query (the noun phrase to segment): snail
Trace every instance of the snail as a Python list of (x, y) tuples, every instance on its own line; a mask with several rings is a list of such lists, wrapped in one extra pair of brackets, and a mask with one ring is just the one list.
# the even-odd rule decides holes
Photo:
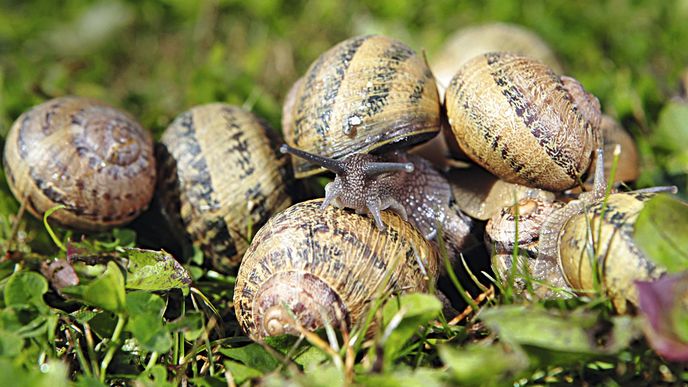
[(468, 157), (495, 175), (508, 182), (551, 191), (562, 191), (577, 184), (590, 165), (594, 149), (599, 141), (600, 105), (596, 98), (585, 91), (580, 83), (573, 78), (556, 75), (549, 67), (535, 60), (506, 53), (490, 53), (473, 58), (461, 68), (452, 80), (446, 93), (445, 102), (449, 123), (458, 144)]
[(336, 173), (335, 181), (326, 186), (326, 196), (323, 207), (331, 204), (341, 207), (352, 208), (361, 213), (370, 213), (379, 229), (383, 231), (385, 227), (379, 212), (389, 208), (414, 224), (427, 239), (434, 239), (441, 230), (451, 258), (468, 243), (471, 222), (455, 205), (448, 182), (425, 159), (403, 153), (403, 148), (426, 140), (440, 132), (440, 104), (433, 76), (424, 60), (403, 43), (383, 36), (363, 36), (349, 39), (337, 45), (320, 56), (310, 67), (306, 74), (295, 83), (285, 101), (283, 112), (283, 129), (287, 144), (280, 150), (293, 154), (292, 161), (297, 177), (305, 177), (326, 169)]
[(210, 260), (215, 269), (225, 272), (237, 265), (248, 246), (252, 231), (261, 227), (272, 214), (291, 205), (292, 174), (286, 158), (274, 150), (279, 141), (271, 128), (262, 120), (251, 113), (234, 106), (220, 103), (213, 103), (194, 107), (178, 116), (164, 132), (158, 152), (161, 166), (159, 185), (159, 190), (165, 213), (177, 223), (181, 222), (186, 232)]
[(387, 226), (383, 232), (365, 217), (346, 210), (327, 205), (322, 211), (322, 199), (317, 199), (296, 204), (272, 217), (257, 233), (244, 257), (238, 272), (234, 293), (234, 304), (237, 318), (242, 329), (255, 341), (270, 336), (285, 334), (300, 335), (300, 329), (315, 330), (329, 324), (336, 328), (350, 329), (361, 321), (372, 302), (384, 294), (408, 292), (428, 292), (437, 276), (439, 263), (435, 251), (419, 232), (390, 211), (380, 214)]
[[(535, 294), (540, 297), (550, 297), (556, 294), (550, 290), (556, 288), (584, 293), (593, 290), (597, 275), (593, 269), (592, 260), (596, 260), (602, 286), (620, 313), (626, 312), (628, 302), (637, 306), (637, 296), (632, 285), (635, 280), (648, 280), (657, 278), (665, 273), (665, 269), (654, 264), (635, 244), (633, 237), (633, 225), (645, 201), (660, 192), (675, 192), (676, 187), (656, 187), (622, 193), (612, 193), (605, 199), (606, 182), (604, 176), (603, 152), (601, 148), (597, 150), (594, 191), (581, 194), (579, 198), (566, 204), (549, 200), (524, 199), (515, 206), (504, 210), (490, 219), (486, 228), (487, 247), (494, 247), (493, 266), (499, 277), (504, 280), (514, 271), (518, 286), (523, 287), (525, 277), (530, 277), (538, 282), (545, 282), (547, 286), (535, 285)], [(516, 269), (512, 268), (512, 253), (517, 243), (521, 265)], [(594, 259), (589, 255), (594, 251)], [(515, 220), (517, 212), (519, 221)]]
[(466, 62), (476, 56), (491, 52), (503, 51), (533, 58), (546, 64), (557, 72), (561, 72), (561, 66), (550, 47), (538, 35), (522, 26), (505, 23), (489, 23), (481, 25), (471, 26), (461, 29), (449, 37), (443, 45), (432, 58), (431, 65), (434, 74), (437, 80), (441, 96), (458, 69)]
[(51, 219), (60, 225), (80, 231), (99, 231), (125, 224), (132, 220), (148, 206), (155, 188), (155, 162), (151, 135), (129, 115), (101, 102), (79, 97), (59, 97), (45, 102), (22, 114), (11, 127), (6, 140), (4, 154), (4, 168), (10, 188), (20, 202), (26, 201), (26, 208), (36, 217), (42, 217), (44, 212), (58, 205), (63, 205), (64, 209), (51, 214)]
[[(294, 84), (284, 103), (282, 124), (285, 140), (290, 146), (329, 158), (340, 160), (353, 153), (381, 153), (392, 148), (397, 149), (424, 141), (435, 136), (440, 130), (440, 103), (434, 78), (424, 59), (403, 43), (387, 37), (374, 35), (356, 37), (343, 41), (324, 53), (310, 66), (305, 75)], [(292, 158), (295, 176), (301, 178), (321, 172), (325, 169), (303, 158)]]

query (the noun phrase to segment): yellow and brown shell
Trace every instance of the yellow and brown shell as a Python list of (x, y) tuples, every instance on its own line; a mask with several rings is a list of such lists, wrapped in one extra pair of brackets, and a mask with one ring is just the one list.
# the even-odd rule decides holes
[[(340, 43), (321, 55), (310, 67), (305, 75), (295, 83), (284, 104), (283, 119), (283, 130), (286, 142), (293, 147), (330, 158), (341, 159), (352, 153), (368, 153), (377, 149), (417, 143), (435, 136), (440, 131), (440, 103), (434, 78), (424, 59), (403, 43), (384, 36), (358, 36)], [(292, 158), (296, 177), (305, 177), (323, 171), (323, 169), (302, 159)]]
[(102, 102), (78, 97), (61, 97), (44, 102), (21, 115), (15, 122), (10, 130), (5, 144), (4, 159), (5, 171), (10, 188), (20, 202), (26, 201), (27, 209), (36, 217), (42, 217), (44, 212), (58, 205), (64, 205), (64, 209), (54, 213), (50, 219), (64, 226), (83, 231), (103, 230), (129, 222), (148, 206), (154, 192), (156, 166), (151, 135), (129, 115)]
[(159, 151), (162, 171), (159, 186), (163, 206), (169, 217), (180, 216), (186, 231), (194, 242), (201, 247), (205, 255), (217, 270), (225, 271), (237, 265), (247, 248), (252, 232), (259, 229), (273, 213), (285, 208), (291, 204), (289, 193), (292, 176), (286, 158), (276, 151), (279, 142), (265, 122), (254, 115), (235, 106), (218, 103), (197, 106), (179, 115), (163, 134)]
[(571, 78), (558, 76), (547, 66), (535, 60), (506, 53), (489, 53), (475, 58), (466, 63), (453, 78), (445, 96), (445, 103), (450, 126), (460, 147), (469, 157), (492, 173), (509, 182), (552, 191), (560, 191), (574, 186), (590, 165), (597, 139), (600, 113), (599, 103), (596, 98), (586, 93), (580, 84)]
[(240, 326), (253, 339), (259, 340), (267, 336), (286, 334), (298, 335), (301, 327), (307, 330), (315, 330), (328, 324), (337, 329), (344, 328), (349, 329), (359, 323), (373, 300), (386, 294), (405, 292), (427, 292), (438, 274), (438, 259), (435, 251), (418, 231), (398, 216), (387, 212), (381, 213), (387, 228), (381, 232), (370, 217), (330, 206), (320, 210), (321, 199), (296, 204), (271, 218), (257, 233), (240, 266), (234, 293), (234, 305)]
[[(634, 224), (646, 201), (655, 194), (640, 192), (614, 193), (607, 198), (606, 205), (600, 200), (587, 207), (581, 202), (573, 202), (542, 226), (552, 232), (541, 236), (541, 251), (545, 259), (555, 255), (567, 283), (575, 290), (583, 293), (595, 290), (595, 282), (599, 283), (601, 289), (608, 294), (618, 311), (622, 313), (626, 311), (628, 302), (637, 305), (638, 299), (633, 281), (655, 279), (665, 273), (665, 269), (657, 266), (637, 247), (633, 239)], [(594, 257), (589, 255), (590, 250), (594, 250)]]

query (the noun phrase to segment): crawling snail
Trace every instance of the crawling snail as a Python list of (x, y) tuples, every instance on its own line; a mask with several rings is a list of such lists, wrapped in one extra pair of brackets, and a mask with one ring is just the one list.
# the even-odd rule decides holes
[[(596, 260), (602, 286), (620, 313), (627, 311), (627, 302), (637, 305), (637, 297), (633, 285), (633, 281), (655, 279), (665, 273), (665, 269), (656, 265), (636, 246), (632, 236), (634, 224), (645, 201), (659, 192), (676, 192), (676, 187), (657, 187), (623, 193), (613, 193), (605, 199), (605, 188), (603, 152), (599, 148), (593, 191), (581, 194), (580, 198), (566, 204), (543, 200), (526, 199), (494, 216), (487, 225), (486, 236), (488, 247), (494, 248), (493, 265), (498, 275), (504, 280), (513, 274), (518, 282), (524, 283), (525, 276), (535, 280), (535, 294), (541, 297), (553, 296), (551, 289), (570, 289), (579, 293), (593, 290), (597, 275), (593, 268), (592, 259)], [(517, 243), (519, 251), (519, 265), (513, 269), (512, 254)], [(594, 251), (594, 258), (590, 256), (590, 251)], [(545, 286), (536, 283), (543, 282)]]
[(314, 330), (329, 325), (339, 329), (350, 329), (359, 323), (374, 300), (385, 294), (407, 292), (427, 292), (437, 276), (439, 264), (435, 250), (417, 230), (390, 212), (382, 212), (381, 216), (387, 227), (382, 231), (365, 217), (333, 206), (326, 206), (323, 210), (321, 199), (296, 204), (272, 217), (257, 233), (243, 259), (238, 273), (234, 294), (234, 305), (240, 326), (254, 340), (282, 334), (300, 335), (301, 329)]
[(149, 205), (155, 186), (155, 162), (151, 135), (145, 130), (129, 115), (101, 102), (79, 97), (61, 97), (44, 102), (21, 115), (9, 131), (4, 150), (4, 168), (10, 188), (19, 201), (26, 203), (26, 208), (36, 217), (42, 217), (44, 212), (58, 205), (63, 205), (64, 209), (54, 213), (50, 218), (63, 226), (82, 231), (92, 231), (103, 230), (129, 222)]
[(440, 129), (440, 104), (433, 76), (423, 59), (401, 42), (382, 36), (361, 36), (344, 41), (320, 56), (311, 66), (307, 72), (292, 88), (284, 104), (283, 125), (287, 146), (282, 147), (282, 151), (295, 155), (292, 160), (297, 177), (304, 177), (326, 169), (338, 174), (334, 182), (327, 185), (324, 204), (352, 208), (361, 213), (370, 213), (381, 232), (385, 227), (379, 212), (388, 208), (409, 220), (429, 239), (435, 238), (441, 227), (451, 256), (455, 255), (468, 241), (471, 222), (455, 206), (448, 183), (428, 162), (418, 157), (402, 153), (399, 147), (421, 142), (437, 134)]
[(557, 75), (547, 66), (535, 60), (506, 53), (490, 53), (473, 58), (461, 68), (452, 80), (445, 95), (445, 102), (449, 123), (460, 148), (474, 161), (505, 181), (551, 191), (562, 191), (577, 184), (590, 165), (594, 149), (600, 141), (599, 126), (601, 115), (599, 103), (595, 97), (587, 93), (575, 79)]
[(195, 244), (199, 245), (216, 270), (226, 271), (237, 265), (248, 246), (252, 231), (260, 228), (272, 214), (291, 205), (290, 191), (292, 176), (286, 158), (274, 150), (280, 142), (266, 123), (251, 113), (234, 106), (220, 103), (197, 106), (179, 115), (163, 134), (158, 152), (161, 166), (159, 185), (160, 196), (168, 217), (181, 222)]

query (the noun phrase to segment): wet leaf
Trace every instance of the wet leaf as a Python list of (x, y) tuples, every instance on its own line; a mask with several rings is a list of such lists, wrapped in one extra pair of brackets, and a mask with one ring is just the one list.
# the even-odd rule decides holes
[(667, 276), (651, 282), (636, 281), (639, 299), (639, 308), (645, 322), (643, 328), (645, 335), (653, 349), (662, 356), (673, 361), (688, 361), (688, 271), (677, 275)]
[(603, 320), (596, 313), (581, 311), (550, 311), (537, 306), (506, 305), (483, 310), (479, 315), (482, 320), (504, 340), (524, 346), (530, 346), (551, 351), (579, 354), (597, 355), (602, 354), (614, 354), (627, 347), (636, 335), (636, 331), (630, 317), (623, 316), (611, 318), (611, 321)]
[(658, 195), (645, 203), (643, 208), (639, 214), (635, 226), (634, 237), (637, 244), (647, 255), (650, 260), (672, 272), (677, 272), (688, 270), (688, 205), (673, 196), (667, 195)]
[(125, 248), (121, 255), (128, 260), (127, 269), (126, 287), (130, 289), (147, 290), (154, 291), (188, 287), (191, 282), (191, 276), (185, 268), (175, 260), (173, 256), (163, 251), (157, 251), (134, 248)]
[(476, 345), (470, 345), (464, 348), (457, 348), (447, 345), (440, 346), (438, 350), (442, 360), (450, 369), (454, 380), (459, 383), (473, 385), (493, 385), (503, 383), (512, 380), (528, 367), (529, 363), (528, 358), (518, 346), (510, 347), (500, 344), (490, 346)]
[(126, 294), (126, 305), (129, 318), (127, 328), (133, 335), (142, 347), (149, 351), (163, 353), (169, 350), (173, 344), (171, 335), (167, 328), (163, 325), (162, 317), (165, 309), (165, 303), (162, 298), (154, 294), (141, 291)]

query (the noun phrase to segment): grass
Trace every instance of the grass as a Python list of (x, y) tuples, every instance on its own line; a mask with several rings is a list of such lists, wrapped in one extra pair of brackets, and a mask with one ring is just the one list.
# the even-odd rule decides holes
[[(208, 386), (247, 383), (320, 385), (363, 384), (398, 385), (587, 383), (608, 385), (686, 383), (688, 375), (685, 365), (665, 362), (650, 349), (641, 335), (638, 318), (616, 316), (604, 298), (596, 296), (550, 301), (528, 301), (503, 284), (491, 284), (468, 296), (462, 288), (472, 287), (470, 276), (451, 278), (470, 309), (448, 313), (433, 296), (381, 296), (365, 321), (377, 323), (372, 332), (357, 326), (349, 332), (329, 329), (321, 335), (304, 332), (302, 338), (277, 338), (254, 344), (238, 329), (231, 302), (235, 277), (207, 270), (200, 251), (179, 251), (176, 258), (187, 263), (176, 267), (170, 256), (159, 252), (151, 259), (140, 251), (125, 250), (134, 246), (156, 247), (153, 239), (138, 228), (85, 236), (49, 227), (28, 215), (17, 217), (21, 206), (9, 193), (4, 176), (0, 176), (0, 243), (5, 257), (0, 262), (0, 373), (22, 385), (88, 385), (136, 383), (143, 385), (192, 384)], [(0, 138), (4, 139), (14, 119), (31, 106), (52, 97), (73, 94), (101, 99), (134, 114), (157, 138), (176, 115), (196, 104), (222, 101), (246, 107), (279, 128), (282, 102), (289, 88), (317, 56), (337, 42), (360, 33), (382, 33), (399, 38), (432, 58), (449, 35), (462, 26), (489, 21), (509, 21), (529, 27), (549, 43), (569, 74), (600, 98), (604, 110), (621, 121), (637, 140), (643, 169), (637, 187), (676, 184), (685, 198), (688, 167), (681, 155), (685, 146), (666, 133), (687, 133), (676, 113), (665, 108), (679, 91), (678, 82), (688, 63), (688, 2), (682, 0), (661, 2), (612, 0), (598, 3), (554, 1), (493, 1), (475, 2), (388, 0), (374, 2), (256, 1), (64, 1), (7, 1), (0, 5)], [(48, 258), (73, 259), (82, 282), (66, 301), (48, 284), (56, 281), (40, 264)], [(135, 284), (137, 269), (127, 268), (127, 262), (154, 269), (158, 276)], [(181, 275), (190, 282), (168, 282)], [(122, 265), (107, 265), (112, 258)]]

